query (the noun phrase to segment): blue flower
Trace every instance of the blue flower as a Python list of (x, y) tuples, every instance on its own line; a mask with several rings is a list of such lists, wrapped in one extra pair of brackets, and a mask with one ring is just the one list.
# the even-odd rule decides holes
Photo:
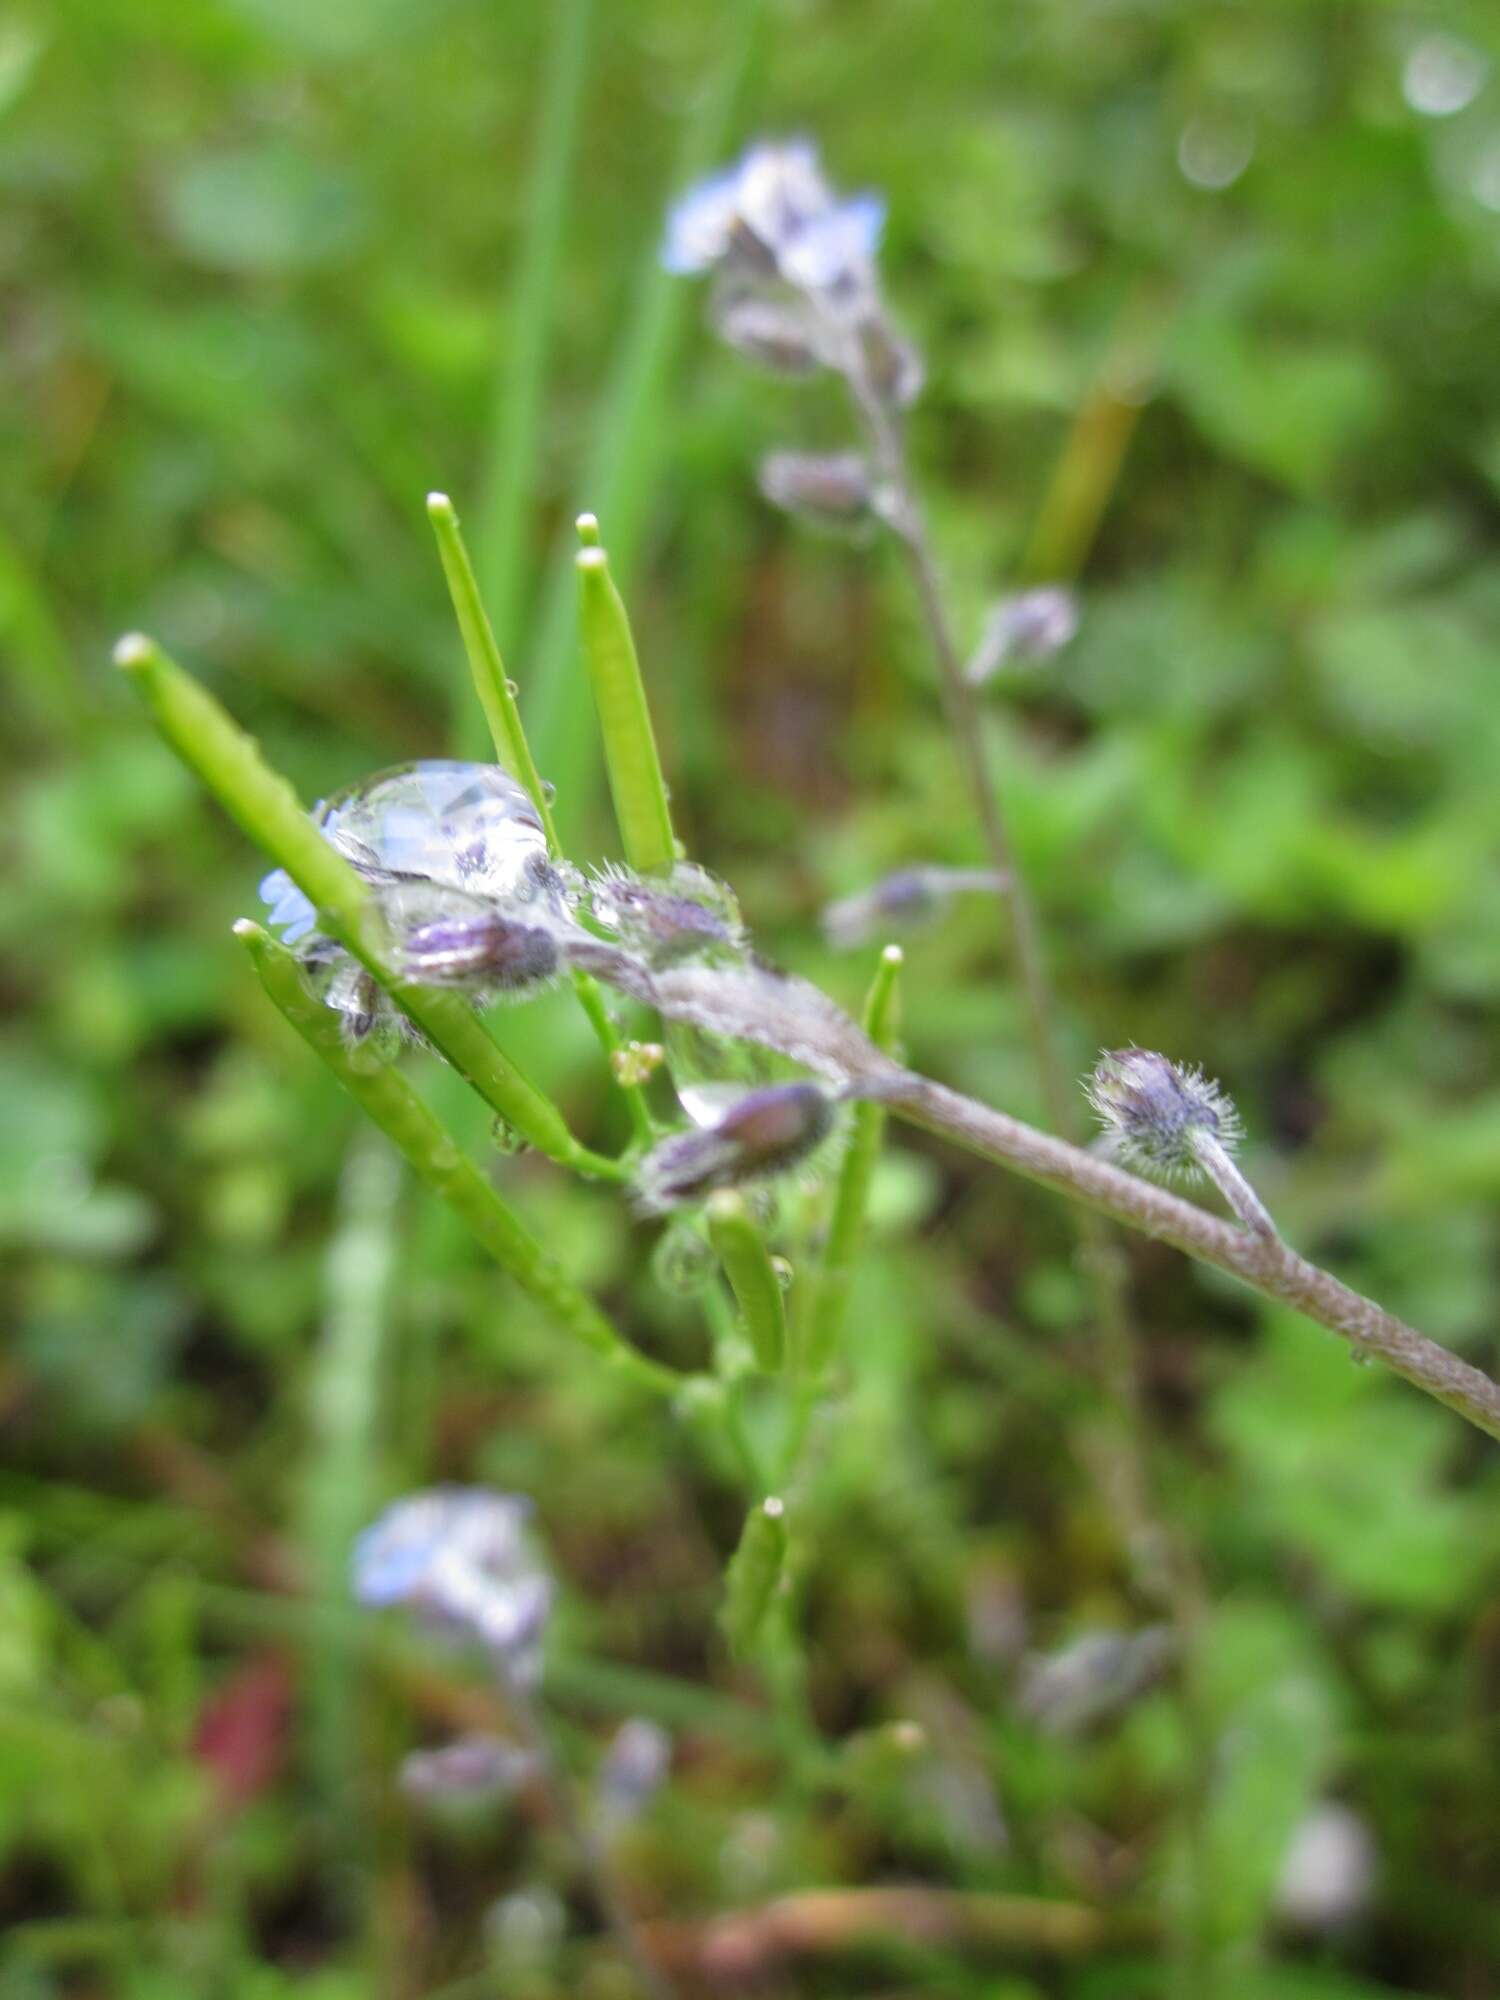
[(735, 165), (693, 187), (670, 211), (661, 260), (667, 269), (682, 275), (735, 267), (780, 279), (798, 290), (824, 292), (852, 285), (866, 290), (885, 217), (884, 201), (870, 194), (839, 201), (821, 173), (816, 147), (809, 140), (755, 141)]
[(282, 929), (284, 942), (291, 945), (315, 930), (317, 914), (312, 904), (283, 869), (276, 869), (265, 876), (259, 885), (259, 894), (269, 911), (268, 923)]
[(552, 1598), (552, 1581), (533, 1553), (525, 1531), (532, 1510), (529, 1500), (484, 1489), (447, 1487), (428, 1490), (397, 1501), (355, 1541), (352, 1559), (353, 1590), (357, 1600), (372, 1607), (408, 1606), (439, 1627), (477, 1641), (506, 1672), (525, 1685), (535, 1679)]

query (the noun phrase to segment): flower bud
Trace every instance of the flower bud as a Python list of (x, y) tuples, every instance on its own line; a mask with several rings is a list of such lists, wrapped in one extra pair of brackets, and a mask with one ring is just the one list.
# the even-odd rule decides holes
[(1173, 1064), (1163, 1055), (1136, 1047), (1103, 1054), (1085, 1090), (1102, 1123), (1111, 1152), (1128, 1166), (1162, 1177), (1203, 1172), (1205, 1151), (1210, 1144), (1228, 1154), (1240, 1137), (1240, 1123), (1233, 1105), (1218, 1085), (1197, 1068)]
[(1003, 598), (990, 610), (978, 645), (965, 670), (970, 684), (979, 685), (988, 681), (1008, 665), (1018, 661), (1037, 662), (1048, 658), (1072, 640), (1078, 630), (1078, 610), (1075, 596), (1064, 588), (1048, 585)]
[(837, 530), (857, 529), (869, 521), (872, 493), (869, 465), (859, 453), (814, 454), (782, 450), (765, 456), (759, 469), (758, 481), (761, 493), (772, 504), (816, 526)]
[(434, 1749), (411, 1752), (403, 1761), (400, 1772), (400, 1787), (411, 1798), (426, 1801), (465, 1801), (511, 1795), (536, 1775), (536, 1758), (519, 1747), (483, 1733), (470, 1733)]
[(560, 954), (550, 932), (492, 910), (478, 909), (471, 914), (454, 914), (416, 925), (406, 933), (399, 947), (403, 969), (415, 981), (432, 985), (457, 985), (498, 995), (527, 993), (556, 976)]
[(994, 893), (1006, 887), (1006, 878), (997, 871), (915, 864), (893, 872), (864, 891), (829, 904), (822, 913), (823, 928), (829, 943), (837, 949), (854, 949), (879, 933), (897, 927), (912, 927), (936, 918), (962, 892)]
[(721, 1188), (768, 1177), (786, 1170), (811, 1153), (830, 1132), (834, 1101), (822, 1087), (809, 1081), (769, 1086), (744, 1093), (701, 1129), (678, 1132), (659, 1143), (637, 1168), (637, 1204), (644, 1213), (662, 1213)]

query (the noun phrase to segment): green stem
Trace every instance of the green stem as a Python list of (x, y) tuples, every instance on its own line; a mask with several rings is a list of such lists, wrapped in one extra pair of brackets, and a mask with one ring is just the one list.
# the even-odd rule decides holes
[(631, 867), (644, 872), (669, 870), (677, 855), (667, 795), (628, 614), (610, 575), (606, 550), (596, 542), (586, 540), (576, 559), (580, 596), (581, 639), (599, 719), (611, 792), (626, 858)]
[[(561, 850), (548, 790), (533, 760), (512, 681), (508, 677), (452, 501), (446, 494), (430, 493), (426, 503), (477, 696), (486, 718), (498, 759), (527, 790), (537, 810), (553, 858), (560, 858)], [(575, 969), (571, 975), (577, 997), (613, 1069), (621, 1043), (598, 985), (586, 972)], [(649, 1145), (656, 1132), (641, 1087), (621, 1084), (637, 1139)]]
[(247, 950), (268, 996), (364, 1111), (401, 1151), (419, 1177), (443, 1199), (498, 1264), (568, 1333), (592, 1350), (628, 1381), (659, 1394), (673, 1395), (684, 1385), (685, 1376), (638, 1353), (541, 1246), (459, 1147), (394, 1066), (346, 1044), (336, 1019), (309, 991), (295, 956), (249, 919), (236, 923), (234, 932)]
[[(862, 1101), (853, 1108), (851, 1134), (840, 1169), (827, 1245), (814, 1296), (802, 1364), (804, 1374), (815, 1381), (833, 1360), (841, 1337), (863, 1237), (869, 1192), (886, 1122), (884, 1108), (876, 1101)], [(885, 947), (864, 1005), (863, 1026), (872, 1042), (889, 1053), (896, 1042), (899, 1013), (899, 974), (904, 959), (899, 945)]]
[(401, 977), (387, 962), (388, 941), (379, 911), (358, 874), (315, 826), (289, 783), (265, 762), (255, 742), (233, 722), (221, 705), (145, 636), (131, 634), (116, 646), (115, 661), (137, 684), (164, 737), (246, 833), (285, 869), (319, 913), (320, 922), (350, 950), (427, 1038), (494, 1111), (539, 1150), (558, 1163), (588, 1176), (623, 1181), (627, 1168), (582, 1146), (573, 1136), (556, 1107), (504, 1056), (466, 1001), (458, 992), (422, 986)]
[(786, 1313), (782, 1291), (763, 1238), (742, 1197), (732, 1189), (717, 1191), (707, 1203), (706, 1214), (710, 1238), (732, 1288), (759, 1368), (766, 1373), (777, 1373), (784, 1364), (786, 1348)]

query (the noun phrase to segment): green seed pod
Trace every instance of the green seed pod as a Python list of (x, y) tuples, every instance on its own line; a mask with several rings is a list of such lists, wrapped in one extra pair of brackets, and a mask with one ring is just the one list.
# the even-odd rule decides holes
[(726, 1572), (726, 1593), (720, 1620), (734, 1657), (744, 1660), (752, 1650), (783, 1574), (788, 1543), (784, 1500), (771, 1495), (749, 1512), (739, 1545)]

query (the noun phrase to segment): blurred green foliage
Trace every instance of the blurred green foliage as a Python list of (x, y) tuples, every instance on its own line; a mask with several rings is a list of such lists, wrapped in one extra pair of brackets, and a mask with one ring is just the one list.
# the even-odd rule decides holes
[[(662, 207), (694, 155), (756, 131), (815, 130), (837, 178), (889, 192), (889, 286), (931, 369), (914, 431), (963, 621), (1052, 548), (1086, 552), (1077, 645), (996, 698), (994, 755), (1052, 946), (1072, 1060), (1129, 1040), (1206, 1064), (1247, 1113), (1250, 1173), (1293, 1240), (1443, 1340), (1492, 1364), (1500, 1286), (1500, 556), (1500, 26), (1486, 9), (1110, 0), (933, 9), (884, 0), (542, 8), (464, 0), (16, 0), (0, 14), (1, 643), (11, 762), (0, 912), (9, 1018), (0, 1048), (0, 1975), (5, 1998), (608, 1992), (599, 1968), (484, 1968), (514, 1932), (483, 1913), (548, 1873), (549, 1847), (516, 1806), (470, 1828), (432, 1824), (394, 1791), (402, 1748), (449, 1732), (477, 1698), (460, 1672), (346, 1616), (338, 1597), (347, 1535), (386, 1493), (441, 1477), (532, 1492), (567, 1595), (553, 1678), (582, 1773), (629, 1711), (678, 1731), (677, 1775), (622, 1857), (641, 1909), (681, 1917), (814, 1886), (912, 1880), (1057, 1898), (1168, 1921), (1189, 1865), (1206, 1868), (1215, 1992), (1287, 2000), (1489, 1992), (1500, 1968), (1498, 1477), (1490, 1448), (1300, 1323), (1145, 1245), (1130, 1251), (1163, 1505), (1198, 1550), (1210, 1597), (1192, 1691), (1171, 1674), (1079, 1736), (1051, 1733), (1017, 1696), (1022, 1654), (1149, 1623), (1100, 1488), (1091, 1345), (1064, 1217), (1044, 1195), (908, 1139), (881, 1159), (852, 1307), (847, 1391), (825, 1433), (795, 1563), (807, 1671), (735, 1667), (714, 1622), (743, 1497), (670, 1416), (597, 1379), (425, 1198), (371, 1163), (348, 1107), (247, 981), (227, 926), (253, 905), (257, 863), (147, 732), (105, 664), (116, 632), (143, 625), (195, 665), (310, 798), (395, 760), (475, 741), (462, 664), (420, 503), (438, 485), (471, 514), (558, 811), (583, 856), (607, 852), (605, 801), (558, 565), (573, 507), (598, 505), (628, 588), (679, 821), (694, 854), (736, 884), (762, 947), (855, 1004), (870, 967), (828, 954), (816, 910), (904, 861), (977, 859), (902, 579), (869, 551), (801, 540), (753, 497), (760, 449), (845, 434), (833, 390), (774, 386), (716, 352), (652, 264)], [(907, 943), (903, 1029), (914, 1061), (1026, 1116), (1039, 1107), (991, 918), (970, 903)], [(884, 1941), (767, 1979), (781, 1993), (1155, 1996), (1178, 1976), (1149, 1931), (1075, 1960)], [(701, 1336), (620, 1205), (530, 1159), (500, 1161), (507, 1195), (653, 1351), (692, 1362)], [(1315, 1800), (1352, 1805), (1380, 1857), (1366, 1914), (1325, 1938), (1291, 1932), (1274, 1908), (1287, 1842)], [(562, 995), (506, 1019), (502, 1031), (596, 1141), (604, 1094), (588, 1029)], [(567, 153), (568, 32), (582, 89), (567, 203), (545, 205)], [(424, 1068), (421, 1086), (457, 1120), (460, 1092)], [(534, 436), (517, 509), (509, 440)], [(1195, 1801), (1193, 1729), (1214, 1748)]]

